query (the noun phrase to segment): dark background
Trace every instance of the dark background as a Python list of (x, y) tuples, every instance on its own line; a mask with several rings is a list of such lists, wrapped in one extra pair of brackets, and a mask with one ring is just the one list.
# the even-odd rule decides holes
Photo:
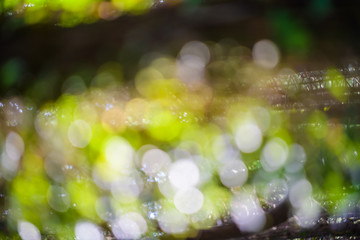
[[(124, 69), (125, 79), (129, 82), (137, 70), (139, 58), (148, 52), (159, 52), (174, 55), (178, 52), (182, 45), (191, 40), (216, 41), (226, 38), (234, 39), (240, 44), (251, 48), (256, 41), (266, 38), (275, 42), (281, 50), (283, 62), (290, 66), (296, 71), (302, 71), (322, 69), (331, 66), (342, 66), (350, 62), (356, 65), (360, 50), (359, 43), (360, 37), (359, 30), (360, 18), (358, 12), (360, 6), (359, 2), (322, 0), (308, 1), (186, 1), (177, 5), (156, 4), (149, 12), (141, 15), (124, 15), (112, 21), (99, 21), (93, 24), (83, 24), (70, 28), (58, 27), (55, 21), (34, 25), (25, 25), (20, 16), (7, 17), (3, 12), (0, 22), (0, 66), (9, 63), (13, 76), (11, 81), (0, 81), (0, 96), (23, 94), (39, 80), (48, 79), (50, 88), (54, 88), (43, 100), (55, 98), (60, 94), (59, 89), (64, 78), (74, 72), (85, 72), (88, 76), (103, 63), (114, 60), (120, 62)], [(2, 66), (2, 80), (6, 71)]]

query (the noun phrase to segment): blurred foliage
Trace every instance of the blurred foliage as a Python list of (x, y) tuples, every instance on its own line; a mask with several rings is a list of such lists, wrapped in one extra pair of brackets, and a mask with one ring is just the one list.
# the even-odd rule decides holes
[[(200, 230), (228, 224), (231, 219), (241, 231), (257, 232), (272, 221), (267, 211), (286, 203), (300, 227), (311, 229), (323, 210), (331, 215), (342, 215), (359, 210), (360, 199), (359, 122), (356, 108), (359, 94), (358, 67), (350, 64), (340, 69), (330, 66), (320, 71), (297, 73), (282, 59), (281, 49), (293, 56), (309, 55), (314, 39), (306, 25), (283, 8), (266, 10), (266, 18), (274, 32), (273, 40), (259, 39), (250, 47), (228, 38), (216, 42), (206, 41), (189, 41), (174, 54), (151, 52), (143, 55), (129, 71), (128, 65), (134, 57), (128, 47), (135, 51), (142, 47), (141, 34), (133, 33), (118, 54), (123, 57), (105, 61), (96, 66), (75, 66), (65, 74), (45, 64), (39, 74), (29, 73), (23, 60), (17, 57), (5, 60), (0, 69), (1, 86), (11, 90), (0, 101), (0, 181), (4, 196), (4, 232), (16, 239), (41, 239), (42, 235), (54, 239), (87, 239), (90, 232), (95, 240), (102, 239), (111, 232), (118, 239), (195, 237)], [(2, 13), (23, 20), (25, 24), (54, 22), (67, 28), (82, 23), (92, 23), (100, 19), (111, 20), (123, 14), (142, 14), (161, 2), (120, 0), (106, 1), (89, 0), (37, 1), (4, 0), (0, 5)], [(307, 5), (308, 10), (319, 21), (333, 12), (332, 1), (314, 0)], [(198, 7), (202, 1), (184, 1), (183, 7)], [(18, 94), (16, 89), (23, 84), (28, 84), (24, 94)], [(176, 4), (182, 1), (167, 1), (167, 4)], [(25, 82), (30, 78), (35, 78), (33, 82)]]
[(311, 36), (306, 28), (303, 24), (300, 19), (295, 18), (289, 14), (289, 12), (285, 10), (275, 10), (270, 12), (269, 16), (271, 24), (273, 25), (274, 29), (275, 36), (276, 36), (279, 43), (287, 51), (291, 53), (295, 53), (299, 54), (306, 55), (310, 49), (311, 40)]
[[(290, 199), (293, 211), (301, 219), (317, 219), (321, 207), (334, 214), (341, 214), (355, 209), (359, 202), (358, 190), (360, 182), (357, 176), (360, 168), (358, 155), (359, 141), (348, 135), (347, 128), (352, 128), (351, 133), (358, 132), (358, 124), (350, 124), (329, 115), (335, 103), (317, 111), (305, 106), (291, 109), (275, 103), (279, 97), (279, 89), (293, 98), (304, 92), (315, 98), (320, 90), (329, 97), (325, 101), (334, 101), (338, 104), (349, 103), (348, 72), (331, 68), (321, 74), (322, 79), (315, 89), (307, 90), (307, 82), (297, 82), (296, 89), (290, 83), (301, 78), (280, 62), (278, 47), (269, 40), (261, 40), (252, 50), (233, 42), (230, 48), (227, 41), (219, 43), (192, 41), (184, 45), (177, 56), (158, 55), (144, 62), (132, 81), (124, 81), (123, 68), (120, 62), (108, 61), (88, 75), (73, 73), (63, 81), (61, 97), (43, 104), (40, 89), (46, 89), (51, 78), (58, 78), (50, 73), (27, 95), (1, 100), (1, 180), (7, 191), (6, 206), (10, 212), (7, 221), (7, 232), (23, 234), (20, 225), (60, 239), (81, 235), (82, 218), (107, 231), (111, 230), (118, 238), (169, 236), (179, 237), (194, 236), (199, 229), (208, 229), (231, 217), (243, 231), (247, 227), (232, 213), (237, 196), (250, 196), (244, 204), (261, 204), (264, 209), (275, 208), (286, 198)], [(171, 169), (186, 158), (194, 164), (201, 177), (196, 186), (202, 197), (201, 207), (193, 213), (186, 213), (177, 200)], [(122, 216), (137, 216), (137, 224), (145, 222), (146, 230), (139, 230), (137, 236), (116, 228), (117, 224), (124, 224)], [(21, 64), (14, 59), (2, 66), (3, 81), (10, 86), (16, 80)], [(239, 176), (228, 179), (237, 169), (226, 172), (229, 164), (238, 164), (244, 162), (246, 174), (242, 183)], [(304, 192), (300, 206), (293, 198), (298, 184)], [(146, 160), (145, 155), (155, 149), (162, 154)], [(311, 214), (305, 211), (308, 205), (312, 208)], [(298, 225), (309, 227), (299, 220)], [(285, 79), (284, 72), (291, 72)], [(258, 46), (264, 51), (255, 51)]]
[(65, 0), (61, 1), (57, 0), (52, 1), (46, 0), (36, 0), (32, 1), (16, 0), (4, 0), (0, 6), (2, 14), (10, 15), (14, 15), (17, 17), (23, 17), (26, 24), (31, 24), (42, 23), (50, 21), (57, 22), (62, 26), (69, 27), (82, 23), (92, 23), (99, 19), (111, 20), (125, 13), (140, 14), (150, 9), (154, 3), (152, 0), (114, 0), (110, 1), (92, 0), (77, 0), (79, 1)]

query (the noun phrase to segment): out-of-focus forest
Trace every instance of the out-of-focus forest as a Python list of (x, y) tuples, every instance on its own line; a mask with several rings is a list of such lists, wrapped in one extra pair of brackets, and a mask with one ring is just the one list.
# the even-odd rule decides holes
[(359, 108), (360, 101), (359, 30), (360, 18), (357, 13), (359, 4), (332, 0), (288, 1), (256, 0), (252, 1), (212, 0), (113, 0), (109, 1), (91, 0), (3, 0), (0, 7), (0, 239), (95, 239), (241, 239), (252, 238), (296, 239), (300, 238), (339, 239), (356, 238), (360, 228), (360, 211)]
[[(146, 2), (139, 4), (134, 1), (78, 1), (41, 1), (37, 3), (29, 3), (25, 1), (3, 1), (1, 41), (1, 63), (14, 59), (13, 64), (7, 65), (14, 73), (29, 70), (33, 76), (22, 74), (26, 80), (6, 80), (1, 87), (3, 95), (11, 90), (8, 85), (18, 84), (15, 89), (27, 89), (34, 79), (53, 70), (65, 77), (78, 68), (89, 68), (94, 70), (107, 61), (121, 61), (126, 79), (130, 80), (138, 70), (139, 59), (148, 52), (155, 52), (176, 55), (184, 44), (192, 40), (211, 41), (219, 42), (224, 39), (232, 39), (251, 49), (256, 41), (266, 38), (275, 41), (281, 52), (283, 62), (288, 64), (296, 71), (324, 69), (329, 66), (342, 64), (355, 61), (359, 51), (357, 46), (358, 38), (357, 30), (359, 22), (356, 12), (357, 7), (340, 1), (317, 0), (304, 3), (300, 1), (165, 1)], [(55, 92), (60, 86), (52, 84)], [(103, 10), (108, 15), (101, 16)]]

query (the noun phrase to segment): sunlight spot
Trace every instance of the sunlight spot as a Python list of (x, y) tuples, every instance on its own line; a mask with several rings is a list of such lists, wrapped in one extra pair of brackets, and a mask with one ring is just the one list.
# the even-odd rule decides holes
[(287, 159), (288, 155), (288, 149), (287, 145), (282, 139), (278, 138), (274, 138), (267, 142), (262, 151), (261, 158), (261, 164), (265, 171), (272, 172), (277, 170), (283, 166)]
[(73, 146), (80, 148), (82, 148), (86, 147), (89, 143), (92, 137), (92, 133), (90, 125), (85, 121), (83, 120), (77, 120), (72, 123), (68, 129), (68, 136), (69, 140)]
[(40, 232), (36, 226), (29, 222), (25, 221), (20, 221), (19, 220), (17, 229), (19, 234), (22, 239), (23, 240), (41, 240), (41, 236)]
[(186, 189), (180, 190), (176, 193), (174, 199), (174, 203), (177, 209), (181, 212), (187, 214), (192, 214), (200, 210), (202, 206), (204, 201), (204, 197), (202, 193), (197, 189), (192, 187)]
[(139, 239), (143, 233), (144, 234), (147, 230), (147, 224), (145, 220), (140, 214), (133, 212), (131, 212), (123, 215), (117, 219), (113, 223), (112, 227), (112, 231), (117, 239)]
[(200, 177), (200, 173), (198, 168), (196, 164), (192, 161), (187, 159), (183, 159), (177, 161), (171, 165), (169, 172), (169, 179), (172, 185), (179, 189), (186, 189), (186, 188), (195, 186), (198, 182)]
[(226, 186), (229, 188), (243, 185), (246, 181), (248, 176), (248, 170), (245, 164), (240, 160), (232, 160), (225, 162), (219, 173), (221, 182)]
[(179, 54), (180, 58), (183, 58), (189, 56), (196, 57), (204, 66), (209, 62), (210, 58), (210, 52), (208, 48), (204, 43), (197, 41), (192, 41), (187, 43), (182, 47), (182, 48)]
[(124, 218), (127, 218), (132, 220), (136, 222), (139, 227), (140, 233), (141, 235), (147, 232), (148, 230), (148, 228), (147, 223), (144, 217), (140, 214), (136, 212), (129, 212), (121, 216)]
[(177, 65), (177, 70), (180, 81), (181, 80), (188, 83), (200, 81), (204, 80), (204, 69), (206, 65), (210, 59), (210, 52), (208, 48), (204, 43), (196, 41), (191, 41), (184, 45), (179, 54)]
[(187, 217), (183, 214), (174, 209), (167, 209), (169, 210), (165, 210), (160, 213), (158, 219), (159, 225), (162, 230), (167, 233), (177, 234), (185, 232), (188, 228), (189, 221), (188, 221)]
[(248, 193), (240, 193), (235, 196), (231, 203), (231, 217), (241, 231), (248, 232), (255, 232), (260, 231), (264, 227), (266, 220), (265, 214), (259, 203), (258, 199), (253, 195)]
[(13, 160), (15, 161), (19, 160), (22, 155), (24, 151), (24, 143), (22, 138), (21, 137), (21, 136), (14, 132), (10, 132), (7, 136), (6, 138), (5, 147), (5, 151), (8, 157)]
[(113, 137), (106, 143), (105, 150), (105, 156), (112, 169), (119, 172), (125, 173), (129, 172), (132, 168), (133, 167), (133, 163), (134, 151), (131, 145), (124, 139), (120, 137)]
[(262, 142), (262, 133), (260, 129), (256, 124), (252, 123), (246, 123), (238, 126), (235, 133), (235, 137), (236, 145), (238, 146), (239, 150), (245, 153), (250, 153), (256, 151), (260, 146)]
[[(14, 132), (11, 132), (7, 135), (5, 143), (4, 150), (1, 155), (1, 166), (3, 169), (4, 177), (10, 177), (15, 174), (18, 169), (19, 164), (22, 154), (23, 156), (25, 146), (23, 140), (20, 135)], [(12, 175), (10, 176), (6, 175), (8, 174)]]
[(143, 189), (144, 184), (142, 179), (139, 175), (135, 174), (133, 174), (128, 177), (124, 178), (121, 178), (111, 184), (111, 191), (115, 198), (122, 202), (125, 202), (132, 201), (139, 196)]
[(142, 169), (148, 176), (152, 177), (156, 177), (159, 173), (160, 172), (167, 172), (167, 168), (170, 166), (171, 162), (169, 155), (165, 152), (159, 149), (151, 149), (146, 152), (145, 153), (142, 158)]
[(307, 199), (311, 197), (312, 192), (312, 188), (311, 184), (308, 180), (304, 179), (300, 179), (291, 186), (289, 194), (289, 199), (293, 207), (301, 207), (301, 206)]
[(304, 201), (296, 212), (295, 215), (295, 219), (298, 225), (304, 228), (308, 228), (312, 227), (317, 224), (321, 210), (319, 205), (315, 200), (310, 197)]
[(277, 47), (272, 41), (268, 40), (262, 40), (255, 43), (255, 44), (252, 51), (253, 58), (255, 63), (260, 66), (266, 68), (272, 69), (273, 68), (278, 64), (280, 58), (280, 54), (279, 51)]
[(90, 240), (88, 239), (97, 240), (101, 240), (103, 239), (103, 235), (99, 227), (91, 222), (80, 221), (76, 223), (75, 230), (76, 239), (79, 240)]

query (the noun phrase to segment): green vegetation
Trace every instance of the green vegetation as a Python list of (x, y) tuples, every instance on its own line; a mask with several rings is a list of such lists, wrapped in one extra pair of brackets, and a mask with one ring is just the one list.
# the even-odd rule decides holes
[[(357, 176), (360, 166), (358, 155), (359, 141), (347, 135), (347, 127), (357, 131), (357, 125), (346, 125), (327, 115), (332, 106), (325, 111), (306, 109), (291, 110), (270, 105), (268, 101), (277, 96), (267, 79), (275, 79), (284, 90), (289, 86), (287, 80), (277, 73), (280, 67), (277, 47), (269, 39), (255, 44), (252, 52), (255, 62), (250, 61), (243, 55), (226, 55), (225, 46), (212, 43), (190, 42), (184, 46), (177, 57), (159, 56), (152, 59), (136, 75), (134, 81), (124, 83), (120, 63), (111, 62), (103, 64), (92, 79), (84, 79), (75, 73), (64, 82), (62, 96), (55, 100), (38, 106), (20, 96), (1, 101), (2, 116), (1, 147), (2, 185), (6, 188), (8, 197), (5, 205), (10, 213), (6, 219), (8, 231), (13, 234), (29, 231), (36, 231), (61, 239), (76, 235), (80, 238), (85, 236), (81, 229), (98, 232), (100, 228), (110, 230), (118, 238), (172, 235), (177, 237), (194, 236), (198, 230), (211, 228), (221, 219), (231, 217), (242, 231), (258, 231), (264, 226), (263, 211), (259, 206), (274, 208), (288, 197), (295, 214), (299, 217), (299, 226), (310, 227), (308, 220), (317, 219), (322, 207), (335, 214), (352, 211), (347, 202), (357, 205), (359, 181)], [(346, 80), (340, 71), (329, 68), (318, 88), (326, 91), (337, 101), (347, 101)], [(9, 62), (3, 68), (3, 81), (11, 83), (16, 76), (16, 62)], [(253, 216), (240, 212), (238, 204), (243, 204), (256, 213), (258, 225), (247, 226), (244, 220)], [(226, 71), (220, 76), (217, 71), (228, 68), (228, 63), (233, 71)], [(294, 112), (301, 121), (292, 122)], [(248, 91), (244, 92), (243, 83), (250, 79), (246, 86)], [(239, 85), (238, 89), (228, 90), (229, 86)], [(289, 88), (289, 95), (300, 94)], [(125, 230), (132, 224), (133, 231)], [(251, 53), (249, 49), (241, 54)], [(264, 51), (256, 51), (257, 46)], [(237, 49), (244, 46), (232, 46)]]
[(150, 9), (154, 3), (152, 0), (114, 0), (110, 1), (92, 0), (79, 0), (75, 1), (69, 0), (22, 0), (4, 0), (0, 6), (0, 11), (8, 15), (15, 15), (15, 17), (23, 18), (26, 24), (32, 24), (49, 22), (54, 22), (65, 27), (71, 27), (81, 23), (92, 23), (100, 19), (107, 20), (111, 20), (123, 14), (140, 14)]
[[(295, 223), (303, 229), (313, 228), (323, 211), (335, 216), (341, 216), (357, 211), (360, 203), (360, 180), (358, 104), (359, 68), (350, 64), (342, 68), (328, 66), (323, 70), (298, 73), (286, 61), (290, 58), (281, 54), (282, 49), (292, 58), (308, 56), (313, 48), (314, 39), (306, 25), (284, 9), (268, 8), (264, 13), (274, 34), (273, 39), (258, 39), (249, 47), (228, 38), (216, 42), (195, 40), (186, 42), (174, 55), (156, 52), (144, 53), (133, 67), (133, 54), (141, 45), (139, 30), (125, 32), (124, 48), (111, 45), (116, 53), (111, 61), (103, 58), (62, 69), (55, 57), (40, 61), (44, 66), (31, 65), (38, 71), (31, 72), (31, 66), (22, 55), (6, 55), (0, 67), (0, 86), (8, 92), (0, 100), (0, 180), (1, 198), (0, 208), (3, 212), (0, 239), (90, 239), (99, 240), (111, 235), (118, 239), (160, 238), (165, 239), (196, 237), (199, 231), (233, 222), (242, 232), (259, 232), (278, 220), (267, 215), (269, 210), (282, 209), (284, 204), (289, 206), (289, 212), (283, 215), (296, 216)], [(96, 0), (36, 0), (32, 1), (6, 0), (0, 4), (2, 14), (11, 18), (2, 28), (16, 29), (16, 20), (25, 25), (48, 23), (58, 31), (77, 30), (62, 28), (100, 21), (110, 21), (122, 15), (141, 15), (160, 2), (123, 0), (102, 1)], [(332, 11), (331, 1), (316, 0), (307, 5), (310, 13), (317, 14), (316, 21), (326, 18)], [(201, 1), (185, 1), (178, 14), (188, 14), (184, 9), (198, 6)], [(82, 54), (93, 47), (82, 48), (75, 44)], [(166, 4), (177, 4), (182, 2), (168, 0)], [(67, 38), (75, 41), (73, 31)], [(236, 5), (228, 5), (228, 10)]]

